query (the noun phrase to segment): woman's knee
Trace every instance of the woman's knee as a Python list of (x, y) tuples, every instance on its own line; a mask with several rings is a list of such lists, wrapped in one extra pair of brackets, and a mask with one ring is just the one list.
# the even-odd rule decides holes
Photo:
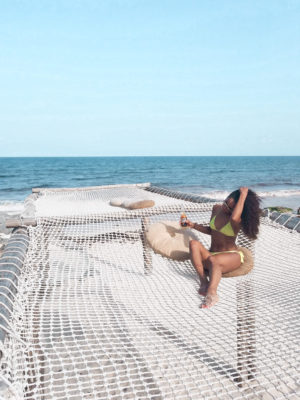
[(218, 260), (217, 258), (213, 256), (209, 256), (207, 259), (207, 263), (208, 263), (210, 269), (222, 269), (222, 265)]
[(199, 242), (196, 240), (191, 240), (189, 243), (189, 247), (191, 251), (194, 249), (199, 249), (200, 245), (201, 245), (200, 242)]

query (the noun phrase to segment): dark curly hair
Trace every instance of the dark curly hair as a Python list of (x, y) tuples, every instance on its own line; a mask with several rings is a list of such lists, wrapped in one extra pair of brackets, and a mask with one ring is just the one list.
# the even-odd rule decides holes
[[(253, 191), (249, 189), (244, 205), (241, 217), (241, 221), (242, 229), (246, 236), (251, 239), (256, 239), (259, 231), (260, 217), (261, 211), (260, 206), (261, 200), (259, 196)], [(235, 199), (234, 200), (236, 204), (239, 199), (240, 195), (240, 190), (235, 190), (227, 197)]]

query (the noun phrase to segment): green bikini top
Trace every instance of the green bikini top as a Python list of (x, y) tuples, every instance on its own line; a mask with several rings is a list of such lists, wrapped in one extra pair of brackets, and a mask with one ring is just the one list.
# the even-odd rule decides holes
[(210, 224), (211, 229), (221, 233), (225, 235), (225, 236), (229, 236), (234, 237), (235, 235), (234, 231), (230, 222), (230, 221), (220, 229), (217, 229), (215, 226), (215, 221), (216, 215), (211, 219)]

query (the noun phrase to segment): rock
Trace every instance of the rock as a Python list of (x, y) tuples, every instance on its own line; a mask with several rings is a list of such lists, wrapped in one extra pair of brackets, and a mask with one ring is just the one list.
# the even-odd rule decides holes
[(287, 207), (279, 206), (274, 206), (272, 207), (267, 207), (267, 209), (271, 212), (275, 211), (281, 213), (292, 213), (293, 211), (293, 209)]

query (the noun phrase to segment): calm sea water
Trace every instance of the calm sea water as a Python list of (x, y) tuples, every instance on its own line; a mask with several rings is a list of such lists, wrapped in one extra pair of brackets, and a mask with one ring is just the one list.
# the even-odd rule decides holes
[(32, 187), (76, 187), (114, 184), (150, 182), (156, 185), (186, 192), (191, 192), (217, 199), (222, 199), (231, 191), (241, 186), (248, 186), (259, 193), (263, 198), (265, 205), (287, 205), (295, 209), (300, 206), (300, 157), (90, 157), (74, 158), (0, 158), (0, 210), (18, 208), (25, 197), (31, 193)]

